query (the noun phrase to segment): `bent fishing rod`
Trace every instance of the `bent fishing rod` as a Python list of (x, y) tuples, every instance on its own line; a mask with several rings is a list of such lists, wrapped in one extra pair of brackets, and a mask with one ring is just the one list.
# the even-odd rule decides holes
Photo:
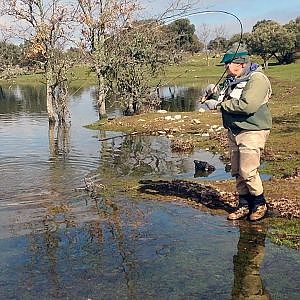
[[(240, 47), (242, 43), (243, 35), (243, 26), (241, 21), (238, 16), (233, 13), (223, 10), (202, 10), (198, 11), (193, 11), (189, 13), (183, 14), (179, 13), (175, 15), (163, 17), (162, 20), (167, 20), (171, 19), (170, 22), (176, 21), (180, 18), (184, 17), (188, 17), (196, 15), (205, 14), (210, 14), (217, 13), (229, 15), (233, 17), (238, 21), (240, 28), (240, 36), (236, 50), (231, 60), (232, 61), (235, 59)], [(227, 65), (224, 71), (215, 84), (213, 89), (217, 87), (222, 79), (226, 73), (228, 68), (228, 66)]]

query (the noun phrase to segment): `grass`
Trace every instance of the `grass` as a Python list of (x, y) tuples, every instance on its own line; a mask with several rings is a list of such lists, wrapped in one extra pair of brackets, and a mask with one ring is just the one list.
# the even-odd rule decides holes
[(274, 218), (269, 220), (269, 229), (267, 235), (270, 237), (271, 241), (279, 245), (283, 245), (292, 248), (296, 249), (300, 249), (300, 231), (299, 220), (288, 220), (281, 218)]
[(182, 62), (180, 64), (167, 67), (165, 73), (159, 78), (163, 85), (179, 85), (191, 87), (203, 87), (204, 84), (207, 83), (215, 82), (224, 70), (223, 66), (216, 66), (217, 60), (215, 59), (209, 59), (209, 66), (207, 66), (205, 58), (203, 55), (195, 54), (194, 56), (188, 57)]
[[(74, 66), (68, 73), (69, 84), (71, 88), (86, 87), (91, 85), (96, 84), (96, 75), (92, 72), (90, 72), (88, 67), (82, 66)], [(41, 71), (34, 74), (30, 74), (22, 75), (8, 79), (0, 79), (0, 84), (5, 85), (29, 85), (33, 86), (36, 85), (45, 84), (46, 80), (44, 74), (45, 73)]]

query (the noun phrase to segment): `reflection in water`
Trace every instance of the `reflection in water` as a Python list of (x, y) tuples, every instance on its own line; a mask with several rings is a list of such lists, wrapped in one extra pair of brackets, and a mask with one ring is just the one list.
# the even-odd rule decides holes
[[(129, 237), (133, 242), (139, 236), (136, 230), (144, 223), (143, 219), (145, 214), (139, 212), (139, 210), (132, 211), (122, 204), (117, 204), (117, 202), (99, 195), (98, 188), (91, 179), (87, 185), (86, 181), (86, 189), (92, 201), (99, 217), (99, 222), (97, 222), (98, 229), (97, 227), (96, 231), (94, 226), (92, 226), (91, 234), (95, 236), (99, 242), (104, 243), (104, 233), (105, 229), (108, 229), (111, 235), (112, 239), (116, 246), (117, 251), (121, 259), (121, 271), (123, 272), (126, 284), (128, 299), (136, 299), (135, 294), (134, 281), (136, 270), (135, 258), (134, 256), (135, 250), (127, 241)], [(124, 214), (127, 221), (125, 229), (124, 218)], [(100, 219), (102, 223), (101, 225)]]
[[(46, 209), (41, 223), (27, 223), (32, 231), (28, 238), (28, 246), (26, 250), (27, 259), (19, 266), (21, 273), (13, 275), (14, 281), (13, 285), (19, 289), (12, 289), (8, 292), (9, 286), (5, 287), (0, 294), (0, 298), (4, 295), (14, 298), (20, 295), (25, 298), (51, 298), (58, 299), (71, 297), (79, 298), (83, 294), (85, 298), (91, 295), (95, 296), (99, 292), (104, 293), (98, 295), (102, 299), (111, 299), (111, 295), (121, 295), (126, 299), (136, 299), (135, 292), (136, 273), (135, 242), (139, 237), (138, 229), (144, 222), (144, 213), (140, 213), (138, 209), (134, 210), (122, 203), (118, 204), (109, 199), (90, 193), (91, 197), (86, 198), (86, 202), (89, 218), (83, 222), (77, 215), (76, 206), (67, 204), (51, 205)], [(118, 289), (114, 291), (114, 285)]]
[(70, 151), (70, 124), (69, 124), (65, 122), (57, 125), (51, 124), (49, 124), (48, 138), (49, 136), (49, 150), (51, 158), (61, 157), (64, 161), (66, 159)]
[(173, 86), (166, 86), (159, 89), (159, 97), (161, 100), (161, 108), (170, 111), (195, 111), (197, 108), (198, 100), (201, 96), (203, 92), (201, 88), (192, 88)]
[(258, 224), (242, 224), (240, 227), (240, 235), (237, 247), (237, 254), (233, 257), (234, 271), (234, 283), (232, 291), (232, 300), (243, 299), (271, 299), (269, 292), (265, 288), (260, 273), (260, 267), (263, 261), (265, 252), (265, 248), (266, 228)]
[(45, 86), (41, 85), (35, 86), (24, 86), (20, 87), (8, 88), (0, 87), (0, 114), (9, 114), (18, 112), (37, 113), (45, 112), (46, 104), (46, 91)]
[(207, 172), (203, 175), (207, 178), (198, 178), (201, 179), (221, 179), (232, 178), (224, 170), (224, 165), (218, 155), (202, 150), (188, 154), (184, 153), (173, 152), (171, 148), (171, 142), (167, 137), (143, 136), (138, 135), (134, 136), (126, 136), (122, 138), (106, 140), (108, 133), (100, 132), (101, 141), (100, 156), (100, 163), (96, 173), (105, 174), (105, 178), (117, 179), (121, 176), (125, 176), (139, 178), (149, 178), (158, 177), (163, 178), (178, 178), (183, 179), (196, 177), (194, 173), (195, 168), (193, 160), (198, 159), (209, 161), (215, 166), (216, 172)]

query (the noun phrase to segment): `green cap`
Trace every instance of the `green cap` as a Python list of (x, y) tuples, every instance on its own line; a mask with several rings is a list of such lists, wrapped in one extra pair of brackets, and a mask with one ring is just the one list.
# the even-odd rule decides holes
[(249, 55), (248, 51), (243, 47), (244, 46), (238, 47), (238, 44), (234, 44), (224, 55), (221, 62), (219, 63), (228, 63), (232, 62), (237, 63), (245, 63), (249, 62)]

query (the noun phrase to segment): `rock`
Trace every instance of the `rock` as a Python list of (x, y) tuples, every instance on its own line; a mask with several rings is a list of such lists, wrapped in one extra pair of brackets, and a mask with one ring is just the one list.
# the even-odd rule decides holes
[(215, 171), (215, 167), (204, 161), (194, 160), (195, 166), (195, 170), (194, 177), (208, 177), (211, 173)]
[(166, 111), (168, 110), (158, 110), (155, 112), (163, 114), (168, 112)]
[(231, 165), (232, 164), (228, 163), (226, 164), (224, 170), (225, 168), (225, 172), (230, 172), (231, 170)]
[(195, 166), (195, 172), (196, 170), (199, 171), (215, 171), (215, 167), (207, 162), (198, 160), (194, 160)]

